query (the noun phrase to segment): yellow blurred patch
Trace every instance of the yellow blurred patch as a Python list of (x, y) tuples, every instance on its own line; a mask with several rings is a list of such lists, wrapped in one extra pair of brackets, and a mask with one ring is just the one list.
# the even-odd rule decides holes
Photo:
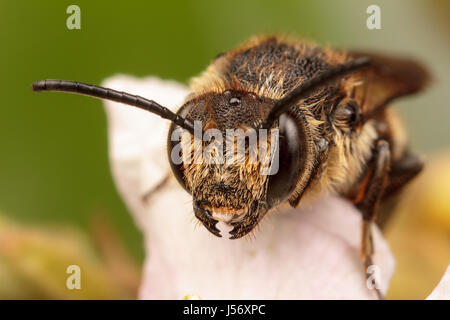
[(182, 299), (183, 300), (202, 300), (202, 299), (199, 295), (195, 294), (189, 294), (185, 295)]
[(397, 267), (387, 297), (389, 299), (423, 299), (427, 297), (438, 283), (450, 262), (450, 152), (432, 157), (426, 163), (425, 169), (413, 183), (405, 189), (392, 220), (387, 227), (385, 233), (397, 262)]

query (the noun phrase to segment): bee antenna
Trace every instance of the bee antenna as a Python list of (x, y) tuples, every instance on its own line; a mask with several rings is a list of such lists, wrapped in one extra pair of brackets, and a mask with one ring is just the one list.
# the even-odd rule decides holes
[(323, 86), (347, 74), (369, 66), (370, 64), (370, 59), (366, 57), (362, 57), (332, 68), (304, 82), (294, 89), (284, 97), (276, 102), (274, 106), (265, 120), (262, 124), (260, 128), (270, 128), (278, 117), (288, 109), (297, 103), (301, 99), (310, 96), (314, 91)]
[(194, 133), (194, 124), (189, 120), (179, 116), (167, 108), (160, 105), (154, 101), (142, 97), (137, 95), (133, 95), (125, 92), (118, 91), (111, 89), (79, 82), (63, 80), (40, 80), (32, 83), (32, 87), (33, 91), (58, 91), (79, 94), (113, 101), (136, 107), (158, 115), (163, 118), (171, 121), (192, 133)]

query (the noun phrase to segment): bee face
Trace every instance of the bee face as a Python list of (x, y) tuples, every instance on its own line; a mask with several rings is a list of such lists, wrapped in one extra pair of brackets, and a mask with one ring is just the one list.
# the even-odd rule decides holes
[(169, 153), (172, 158), (177, 147), (184, 161), (178, 164), (171, 162), (173, 171), (178, 179), (193, 196), (193, 208), (195, 216), (213, 235), (222, 236), (216, 226), (220, 220), (234, 227), (230, 232), (231, 239), (239, 238), (252, 231), (265, 215), (269, 209), (286, 199), (292, 192), (305, 164), (303, 160), (305, 133), (299, 121), (287, 114), (282, 115), (270, 130), (258, 128), (273, 106), (273, 101), (248, 92), (226, 90), (221, 93), (211, 93), (187, 102), (180, 110), (179, 114), (192, 120), (200, 126), (201, 138), (186, 133), (178, 142), (171, 139), (176, 128), (174, 124), (169, 131)]

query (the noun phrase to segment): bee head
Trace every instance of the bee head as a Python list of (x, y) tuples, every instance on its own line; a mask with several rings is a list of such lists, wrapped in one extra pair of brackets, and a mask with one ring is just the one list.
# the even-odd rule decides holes
[(178, 180), (193, 197), (193, 207), (195, 215), (207, 229), (215, 235), (221, 237), (220, 232), (216, 226), (220, 220), (234, 227), (230, 232), (231, 239), (239, 238), (252, 231), (269, 209), (288, 198), (293, 191), (299, 178), (305, 170), (308, 146), (307, 125), (298, 115), (284, 113), (266, 129), (262, 125), (277, 101), (248, 92), (227, 90), (220, 93), (207, 93), (186, 102), (179, 111), (180, 117), (190, 119), (194, 124), (194, 135), (190, 134), (174, 124), (169, 130), (168, 145), (169, 156), (173, 171)]
[[(234, 227), (230, 232), (231, 239), (241, 238), (253, 230), (269, 209), (289, 198), (299, 185), (304, 189), (312, 173), (311, 168), (315, 158), (308, 124), (306, 119), (299, 110), (292, 112), (291, 108), (303, 98), (307, 97), (320, 87), (353, 71), (369, 66), (369, 59), (361, 58), (331, 69), (301, 84), (280, 100), (274, 100), (248, 92), (236, 90), (226, 90), (220, 93), (210, 92), (190, 99), (178, 110), (178, 116), (194, 123), (193, 133), (180, 134), (181, 128), (174, 122), (169, 130), (168, 147), (170, 162), (174, 173), (180, 183), (193, 197), (193, 207), (195, 215), (204, 226), (213, 234), (220, 237), (220, 232), (216, 226), (220, 220)], [(240, 138), (241, 143), (235, 143)]]

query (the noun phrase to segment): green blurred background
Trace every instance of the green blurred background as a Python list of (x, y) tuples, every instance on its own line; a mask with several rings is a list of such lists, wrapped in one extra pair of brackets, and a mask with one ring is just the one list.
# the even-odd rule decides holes
[[(256, 34), (277, 32), (305, 37), (323, 44), (346, 48), (367, 49), (412, 56), (424, 62), (434, 74), (435, 83), (426, 93), (400, 101), (398, 107), (409, 129), (413, 149), (426, 155), (432, 155), (450, 147), (449, 68), (449, 1), (373, 1), (357, 0), (335, 1), (242, 1), (116, 1), (46, 1), (0, 0), (0, 71), (1, 104), (0, 111), (0, 212), (17, 223), (39, 225), (69, 225), (82, 233), (90, 231), (93, 217), (100, 215), (107, 219), (138, 266), (143, 258), (142, 239), (115, 188), (108, 167), (106, 123), (101, 101), (73, 95), (32, 93), (30, 86), (34, 80), (49, 78), (71, 79), (97, 84), (118, 72), (138, 76), (154, 75), (184, 82), (204, 69), (215, 55), (231, 48)], [(377, 3), (381, 8), (382, 30), (367, 30), (366, 25), (366, 7)], [(67, 30), (66, 25), (66, 7), (76, 3), (81, 9), (81, 30)]]

